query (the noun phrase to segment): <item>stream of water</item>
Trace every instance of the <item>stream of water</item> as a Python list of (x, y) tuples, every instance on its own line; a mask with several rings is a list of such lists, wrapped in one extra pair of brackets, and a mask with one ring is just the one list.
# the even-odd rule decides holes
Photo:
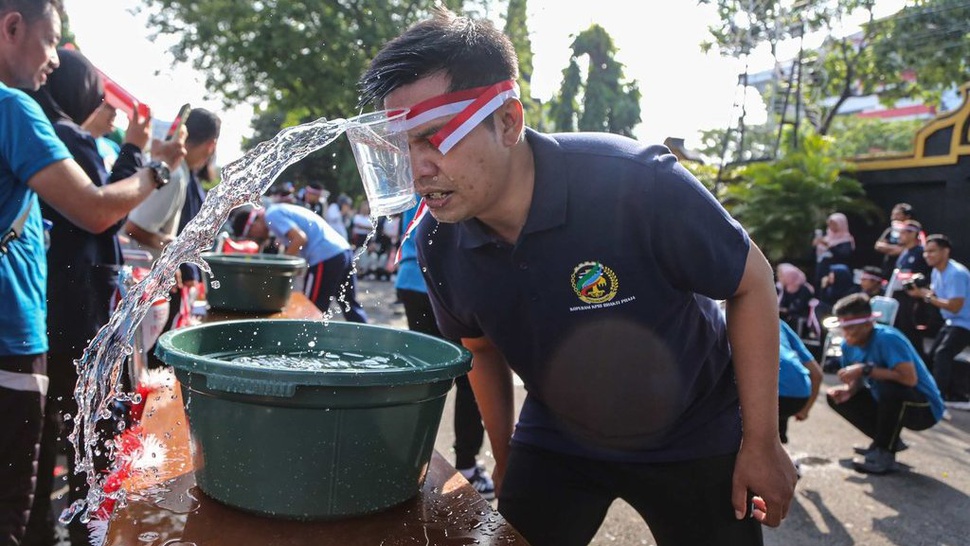
[[(132, 344), (137, 328), (155, 300), (167, 297), (175, 281), (175, 274), (181, 262), (197, 263), (206, 273), (211, 273), (200, 254), (212, 247), (215, 235), (234, 208), (250, 203), (258, 206), (260, 197), (286, 167), (299, 161), (311, 153), (328, 145), (341, 135), (351, 123), (344, 119), (328, 120), (322, 118), (312, 122), (284, 129), (272, 139), (261, 143), (242, 157), (222, 168), (222, 182), (209, 192), (200, 211), (173, 242), (167, 245), (147, 276), (127, 292), (107, 323), (89, 344), (76, 364), (79, 380), (74, 391), (79, 408), (69, 439), (75, 450), (76, 472), (85, 472), (89, 490), (85, 499), (76, 501), (60, 517), (64, 524), (77, 516), (87, 524), (106, 497), (102, 483), (106, 475), (95, 468), (94, 459), (106, 455), (113, 460), (113, 447), (109, 438), (99, 437), (98, 420), (111, 418), (113, 403), (130, 401), (138, 395), (125, 392), (121, 380), (126, 360), (133, 352)], [(110, 495), (124, 495), (122, 490)]]

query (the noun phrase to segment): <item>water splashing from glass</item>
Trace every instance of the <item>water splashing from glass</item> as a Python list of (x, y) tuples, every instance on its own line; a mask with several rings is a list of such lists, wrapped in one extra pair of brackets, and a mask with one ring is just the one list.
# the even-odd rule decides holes
[[(329, 120), (322, 119), (284, 129), (271, 140), (261, 143), (242, 157), (222, 168), (222, 182), (208, 193), (200, 211), (173, 242), (167, 245), (147, 276), (127, 292), (107, 323), (98, 333), (75, 363), (79, 378), (74, 394), (79, 408), (69, 439), (75, 450), (76, 472), (86, 472), (89, 491), (84, 500), (78, 501), (63, 513), (60, 520), (66, 523), (79, 514), (82, 522), (88, 522), (108, 496), (103, 490), (104, 474), (94, 467), (95, 456), (107, 449), (110, 458), (114, 448), (109, 438), (100, 438), (96, 423), (105, 416), (110, 416), (112, 404), (128, 399), (120, 381), (126, 359), (131, 354), (134, 333), (154, 301), (167, 296), (175, 281), (175, 273), (180, 264), (186, 262), (197, 264), (206, 272), (211, 273), (200, 253), (212, 247), (215, 235), (234, 208), (249, 203), (258, 204), (261, 196), (285, 168), (333, 142), (353, 123), (343, 119)], [(124, 490), (109, 494), (113, 499), (123, 500)]]

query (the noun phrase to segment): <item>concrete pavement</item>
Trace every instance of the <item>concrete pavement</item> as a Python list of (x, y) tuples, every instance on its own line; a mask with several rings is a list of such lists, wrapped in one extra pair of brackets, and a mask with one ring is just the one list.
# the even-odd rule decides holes
[[(886, 476), (869, 476), (852, 470), (852, 445), (866, 445), (869, 441), (829, 408), (825, 402), (823, 393), (806, 422), (792, 422), (789, 428), (789, 451), (801, 464), (802, 474), (789, 515), (778, 529), (765, 528), (765, 543), (770, 546), (924, 546), (970, 546), (970, 412), (951, 412), (951, 418), (925, 432), (904, 431), (903, 438), (912, 447), (898, 456), (900, 471)], [(638, 514), (622, 501), (617, 501), (591, 544), (596, 546), (617, 545), (654, 545), (654, 540)], [(359, 299), (374, 323), (402, 328), (407, 328), (402, 306), (394, 304), (393, 282), (361, 280), (358, 287)], [(449, 459), (453, 437), (452, 426), (453, 396), (449, 396), (435, 447)], [(489, 468), (493, 465), (487, 441), (482, 457)], [(524, 397), (523, 388), (516, 386), (516, 400), (519, 405)], [(825, 375), (826, 385), (838, 384), (833, 375)]]

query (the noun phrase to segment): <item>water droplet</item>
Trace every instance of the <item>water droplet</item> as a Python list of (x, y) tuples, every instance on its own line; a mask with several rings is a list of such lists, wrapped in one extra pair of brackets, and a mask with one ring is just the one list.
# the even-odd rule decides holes
[(210, 284), (213, 289), (219, 289), (221, 285), (219, 280), (212, 280)]

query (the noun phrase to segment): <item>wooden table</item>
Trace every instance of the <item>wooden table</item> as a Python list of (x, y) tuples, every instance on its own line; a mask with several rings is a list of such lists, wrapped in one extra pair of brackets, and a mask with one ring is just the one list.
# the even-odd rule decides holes
[(257, 314), (210, 309), (202, 318), (203, 323), (221, 322), (225, 321), (258, 318), (277, 318), (322, 320), (324, 316), (323, 312), (301, 292), (293, 291), (284, 309), (278, 312)]
[[(142, 422), (145, 432), (159, 438), (166, 446), (166, 463), (156, 472), (141, 474), (127, 482), (128, 504), (116, 509), (109, 526), (106, 544), (114, 546), (150, 545), (167, 546), (244, 546), (249, 545), (323, 546), (490, 545), (519, 546), (528, 544), (470, 485), (438, 452), (433, 453), (423, 486), (415, 497), (380, 513), (333, 521), (302, 522), (270, 518), (251, 514), (224, 505), (206, 496), (196, 485), (190, 449), (190, 436), (179, 387), (162, 389), (149, 397)], [(284, 311), (267, 316), (274, 318), (322, 318), (322, 313), (301, 294), (295, 293)], [(209, 312), (205, 322), (250, 318), (254, 315)]]

